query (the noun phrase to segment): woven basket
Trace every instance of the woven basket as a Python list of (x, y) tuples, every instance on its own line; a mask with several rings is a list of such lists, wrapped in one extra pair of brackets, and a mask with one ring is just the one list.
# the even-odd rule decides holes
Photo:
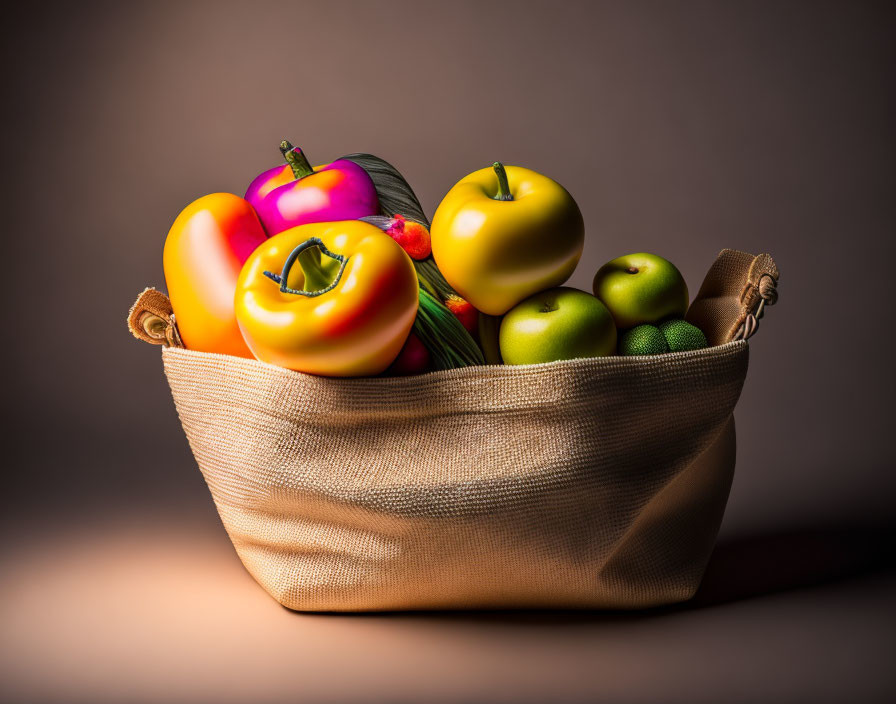
[(645, 357), (606, 357), (527, 366), (472, 367), (403, 378), (334, 379), (312, 376), (245, 359), (182, 349), (167, 299), (152, 288), (143, 293), (128, 318), (133, 333), (142, 339), (163, 344), (164, 368), (185, 433), (229, 535), (244, 566), (273, 597), (290, 609), (316, 611), (547, 607), (574, 608), (641, 608), (690, 599), (698, 586), (720, 525), (735, 466), (734, 410), (748, 367), (748, 342), (766, 305), (775, 302), (778, 271), (770, 257), (724, 250), (714, 264), (688, 314), (714, 345), (704, 350)]

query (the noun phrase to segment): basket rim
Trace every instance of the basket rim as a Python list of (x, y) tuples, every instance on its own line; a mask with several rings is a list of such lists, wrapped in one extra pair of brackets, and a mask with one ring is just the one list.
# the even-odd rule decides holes
[(556, 361), (544, 363), (521, 365), (480, 365), (444, 370), (438, 370), (416, 375), (387, 377), (383, 376), (361, 377), (325, 377), (289, 369), (254, 359), (168, 346), (162, 347), (162, 358), (202, 358), (270, 370), (295, 378), (309, 378), (336, 384), (361, 384), (379, 387), (408, 387), (434, 382), (487, 377), (493, 379), (512, 378), (538, 372), (571, 370), (592, 371), (634, 367), (646, 370), (659, 365), (667, 366), (669, 362), (695, 362), (716, 356), (730, 354), (749, 347), (748, 341), (741, 339), (692, 351), (672, 352), (657, 355), (625, 356), (617, 355)]

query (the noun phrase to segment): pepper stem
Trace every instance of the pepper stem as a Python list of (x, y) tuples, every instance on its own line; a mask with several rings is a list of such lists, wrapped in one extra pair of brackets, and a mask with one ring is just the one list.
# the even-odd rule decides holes
[[(287, 258), (280, 275), (269, 271), (263, 271), (264, 275), (279, 285), (281, 292), (311, 297), (315, 297), (334, 289), (341, 279), (347, 259), (344, 255), (331, 253), (319, 238), (312, 237), (296, 247)], [(289, 273), (297, 261), (304, 272), (304, 290), (291, 289), (288, 285)], [(321, 257), (322, 254), (327, 256), (330, 261), (324, 262)]]
[(320, 251), (319, 247), (311, 247), (302, 251), (298, 257), (298, 262), (302, 269), (305, 278), (303, 289), (307, 292), (314, 292), (325, 288), (332, 283), (332, 277), (322, 264)]
[(494, 162), (493, 167), (497, 176), (498, 182), (498, 192), (494, 199), (501, 201), (512, 201), (513, 197), (510, 190), (508, 179), (504, 165), (500, 162)]
[(298, 180), (314, 173), (313, 168), (300, 148), (296, 148), (287, 140), (283, 140), (280, 144), (280, 150), (293, 172), (295, 179)]

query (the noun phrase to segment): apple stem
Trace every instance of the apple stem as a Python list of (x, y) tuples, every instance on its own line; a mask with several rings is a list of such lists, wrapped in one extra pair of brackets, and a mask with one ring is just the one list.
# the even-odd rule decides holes
[(280, 150), (293, 172), (295, 179), (298, 180), (314, 173), (313, 168), (300, 148), (295, 147), (287, 140), (283, 140), (279, 145)]
[(512, 201), (513, 197), (510, 190), (508, 179), (504, 165), (500, 162), (494, 162), (493, 167), (497, 176), (498, 182), (498, 192), (494, 199), (501, 201)]
[(639, 272), (638, 268), (634, 267), (628, 267), (626, 271), (631, 274), (636, 274)]

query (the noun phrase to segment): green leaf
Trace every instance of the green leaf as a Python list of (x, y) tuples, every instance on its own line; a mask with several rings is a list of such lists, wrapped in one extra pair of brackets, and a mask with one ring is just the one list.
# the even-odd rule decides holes
[(414, 331), (427, 348), (437, 369), (447, 369), (484, 364), (485, 362), (480, 349), (456, 316), (436, 298), (421, 288), (419, 292), (419, 302), (418, 313), (414, 323)]
[(429, 228), (430, 224), (414, 191), (398, 170), (389, 163), (382, 159), (373, 155), (364, 153), (355, 153), (339, 158), (351, 161), (362, 167), (369, 175), (375, 186), (383, 215), (392, 216), (399, 213), (407, 219), (416, 221)]

